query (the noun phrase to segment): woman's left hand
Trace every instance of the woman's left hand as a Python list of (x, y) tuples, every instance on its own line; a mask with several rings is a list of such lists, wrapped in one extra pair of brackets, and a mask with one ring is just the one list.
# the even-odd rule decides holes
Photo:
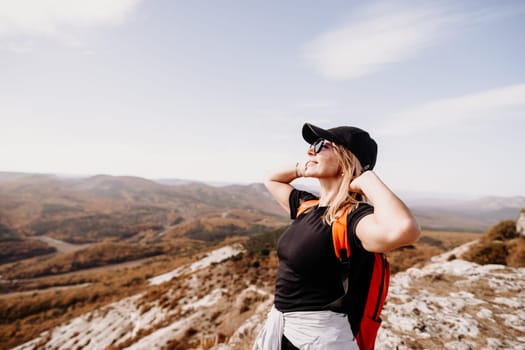
[(363, 189), (363, 182), (367, 182), (367, 177), (368, 177), (374, 172), (371, 170), (367, 170), (350, 182), (349, 187), (350, 192), (356, 192), (354, 193), (364, 194)]

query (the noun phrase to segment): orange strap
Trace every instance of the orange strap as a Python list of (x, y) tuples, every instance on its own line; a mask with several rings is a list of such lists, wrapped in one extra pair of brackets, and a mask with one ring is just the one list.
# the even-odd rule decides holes
[(302, 214), (308, 209), (309, 209), (318, 204), (319, 200), (315, 200), (315, 199), (313, 200), (309, 200), (302, 203), (300, 205), (297, 211), (296, 217), (298, 217)]
[[(350, 258), (350, 247), (348, 243), (347, 226), (347, 217), (352, 207), (346, 207), (343, 211), (339, 217), (332, 225), (332, 235), (335, 254), (337, 258), (341, 260), (341, 251), (343, 248), (346, 252), (346, 258)], [(300, 216), (302, 214), (307, 210), (318, 204), (319, 200), (309, 200), (302, 203), (298, 209), (296, 217)]]
[(342, 250), (346, 251), (346, 255), (344, 258), (350, 258), (350, 246), (348, 241), (347, 226), (347, 216), (352, 207), (346, 207), (336, 221), (332, 225), (332, 235), (335, 254), (340, 261), (341, 259)]

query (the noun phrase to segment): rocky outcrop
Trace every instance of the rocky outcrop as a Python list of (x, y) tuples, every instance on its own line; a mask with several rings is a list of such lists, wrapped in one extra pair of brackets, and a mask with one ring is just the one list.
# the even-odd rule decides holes
[[(82, 349), (86, 350), (113, 349), (160, 349), (170, 344), (177, 344), (177, 349), (199, 348), (202, 343), (216, 343), (227, 338), (223, 335), (221, 340), (218, 332), (225, 322), (233, 322), (233, 317), (228, 318), (228, 312), (232, 312), (238, 319), (233, 324), (235, 328), (247, 318), (249, 309), (245, 306), (246, 300), (261, 301), (270, 297), (269, 293), (247, 285), (250, 275), (242, 276), (237, 269), (237, 265), (231, 260), (243, 253), (242, 245), (235, 245), (220, 248), (206, 254), (193, 263), (178, 268), (169, 273), (163, 274), (150, 279), (151, 288), (146, 292), (132, 296), (85, 314), (42, 334), (31, 341), (16, 347), (14, 350), (45, 349)], [(188, 338), (193, 338), (191, 342), (187, 342)], [(224, 329), (223, 334), (229, 333)]]
[[(392, 277), (389, 294), (382, 316), (383, 322), (376, 341), (376, 349), (448, 349), (452, 350), (483, 349), (525, 349), (525, 268), (512, 268), (501, 265), (480, 265), (457, 258), (477, 241), (474, 241), (447, 253), (433, 258), (427, 265), (421, 268), (411, 268)], [(242, 334), (247, 333), (246, 328), (252, 326), (252, 337), (263, 322), (254, 325), (255, 316), (243, 328)], [(241, 349), (232, 342), (231, 346), (217, 346), (214, 350)], [(259, 316), (258, 321), (265, 318)]]
[(413, 268), (397, 274), (392, 280), (388, 301), (383, 312), (384, 321), (377, 340), (377, 348), (384, 349), (525, 349), (525, 268), (511, 268), (501, 265), (486, 265), (482, 266), (459, 259), (447, 261), (436, 261), (420, 269)]
[(520, 213), (518, 218), (516, 222), (516, 231), (521, 237), (525, 238), (525, 208), (524, 208), (520, 210)]
[[(151, 286), (148, 292), (124, 299), (84, 315), (44, 333), (34, 340), (20, 346), (15, 349), (53, 348), (58, 349), (144, 349), (151, 350), (164, 348), (185, 349), (244, 350), (249, 349), (271, 306), (274, 275), (273, 265), (255, 267), (246, 265), (238, 247), (224, 247), (208, 254), (195, 262), (150, 280)], [(378, 335), (375, 349), (487, 349), (525, 349), (525, 268), (512, 268), (501, 265), (478, 265), (458, 258), (475, 241), (451, 251), (434, 258), (422, 268), (411, 268), (392, 277), (389, 294), (382, 316), (384, 321)]]

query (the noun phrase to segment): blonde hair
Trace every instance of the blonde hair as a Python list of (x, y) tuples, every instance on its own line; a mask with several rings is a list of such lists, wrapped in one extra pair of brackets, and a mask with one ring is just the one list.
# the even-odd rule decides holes
[(364, 201), (364, 196), (359, 196), (363, 198), (362, 200), (358, 199), (359, 194), (355, 192), (351, 192), (349, 188), (350, 183), (363, 172), (363, 169), (360, 162), (354, 154), (342, 146), (335, 144), (333, 144), (335, 152), (339, 162), (342, 175), (341, 185), (340, 185), (339, 190), (331, 202), (323, 217), (324, 222), (330, 225), (337, 219), (343, 209), (349, 206), (353, 206)]

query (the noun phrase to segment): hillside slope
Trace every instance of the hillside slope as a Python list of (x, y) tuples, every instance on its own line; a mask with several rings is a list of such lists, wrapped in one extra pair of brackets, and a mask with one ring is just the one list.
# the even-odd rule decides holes
[(226, 342), (230, 336), (254, 311), (253, 305), (270, 299), (271, 279), (268, 272), (275, 269), (263, 266), (259, 269), (245, 263), (242, 245), (225, 246), (204, 254), (194, 262), (150, 279), (150, 288), (145, 292), (118, 301), (83, 315), (40, 335), (35, 339), (13, 349), (55, 348), (60, 349), (160, 349), (165, 346), (175, 349), (206, 348), (214, 344)]
[[(150, 280), (153, 286), (148, 292), (118, 301), (102, 309), (91, 312), (62, 325), (15, 349), (19, 350), (40, 347), (66, 349), (77, 347), (83, 349), (195, 349), (240, 350), (249, 349), (256, 333), (261, 326), (272, 302), (273, 281), (276, 263), (275, 259), (261, 260), (262, 266), (249, 259), (235, 247), (222, 247), (192, 264)], [(500, 265), (479, 265), (453, 258), (466, 249), (462, 246), (454, 251), (434, 258), (422, 268), (412, 268), (393, 276), (389, 296), (383, 314), (384, 321), (377, 340), (377, 349), (525, 349), (525, 268), (510, 268)]]
[[(396, 349), (400, 350), (421, 349), (483, 349), (490, 350), (502, 349), (525, 350), (525, 344), (525, 272), (525, 268), (512, 268), (501, 265), (481, 265), (454, 258), (461, 255), (474, 241), (434, 258), (422, 268), (411, 268), (392, 277), (388, 296), (382, 316), (383, 320), (376, 342), (376, 349)], [(234, 334), (227, 345), (218, 345), (211, 349), (220, 350), (242, 350), (247, 337), (252, 339), (261, 326), (269, 306), (265, 304), (263, 310), (257, 313)]]
[[(190, 239), (206, 243), (217, 243), (231, 236), (246, 236), (271, 231), (290, 222), (283, 211), (261, 184), (237, 186), (214, 187), (201, 183), (191, 183), (171, 186), (136, 177), (99, 175), (86, 178), (66, 179), (51, 175), (13, 174), (4, 173), (0, 180), (0, 242), (3, 252), (0, 256), (0, 264), (16, 261), (25, 258), (52, 253), (55, 249), (46, 243), (60, 241), (78, 246), (112, 241), (125, 242), (140, 247), (150, 245), (163, 246), (162, 251), (175, 240)], [(38, 243), (29, 238), (39, 238)]]

